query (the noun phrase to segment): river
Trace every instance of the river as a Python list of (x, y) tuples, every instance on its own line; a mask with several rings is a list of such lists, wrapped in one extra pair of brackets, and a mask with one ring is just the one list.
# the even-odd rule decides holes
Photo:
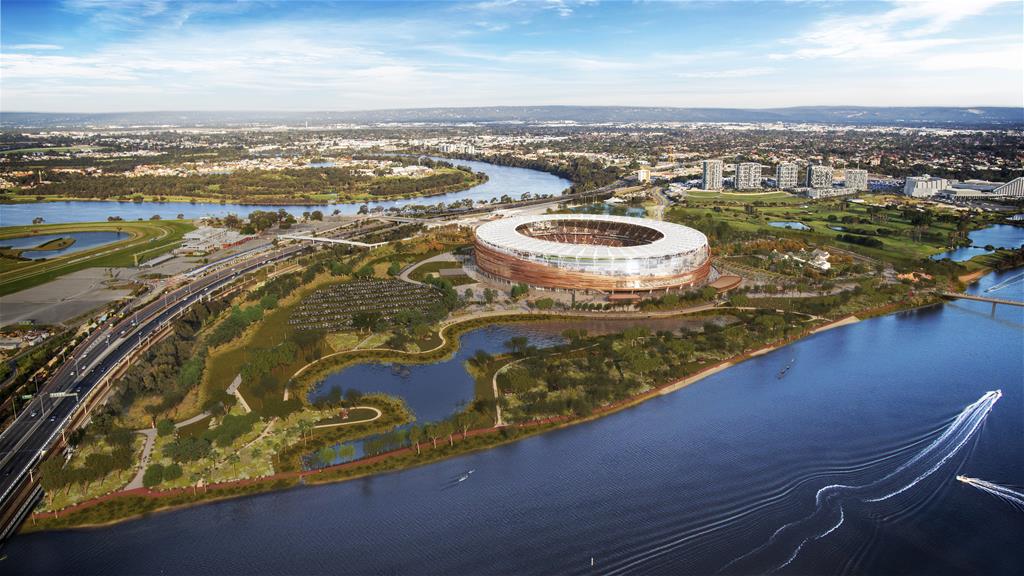
[(551, 174), (535, 170), (501, 166), (477, 161), (457, 160), (456, 164), (469, 166), (474, 172), (486, 172), (489, 181), (466, 190), (435, 196), (365, 203), (342, 203), (316, 206), (294, 205), (239, 205), (202, 202), (193, 203), (171, 202), (152, 202), (80, 201), (7, 204), (0, 205), (0, 226), (30, 225), (35, 217), (41, 217), (47, 223), (106, 221), (109, 216), (118, 216), (126, 220), (149, 219), (155, 214), (164, 219), (174, 219), (180, 214), (189, 219), (210, 216), (222, 217), (230, 213), (244, 216), (255, 210), (278, 210), (282, 208), (295, 215), (318, 209), (329, 215), (336, 210), (345, 215), (356, 214), (363, 204), (384, 209), (409, 205), (432, 205), (442, 202), (447, 204), (465, 199), (488, 200), (508, 195), (516, 199), (526, 192), (536, 195), (559, 195), (573, 183), (567, 180)]
[(956, 262), (966, 261), (976, 256), (993, 253), (984, 246), (992, 246), (993, 248), (1016, 249), (1024, 246), (1024, 227), (1004, 224), (998, 224), (970, 232), (968, 236), (971, 242), (971, 246), (958, 248), (931, 256), (934, 261), (948, 258)]
[[(7, 546), (4, 568), (27, 574), (251, 574), (255, 573), (552, 574), (627, 573), (688, 574), (769, 572), (789, 561), (779, 573), (1017, 574), (1024, 561), (1020, 538), (1024, 515), (1009, 503), (953, 479), (958, 473), (1008, 485), (1024, 486), (1024, 309), (961, 301), (869, 320), (828, 331), (726, 370), (679, 391), (592, 422), (537, 436), (495, 449), (400, 472), (326, 486), (304, 487), (164, 513), (104, 528), (16, 536)], [(970, 289), (976, 292), (1021, 275), (1019, 271), (991, 274)], [(1018, 281), (990, 295), (1024, 300), (1024, 284)], [(1003, 398), (964, 409), (998, 388)], [(472, 478), (451, 489), (452, 479), (473, 468)], [(775, 374), (793, 360), (793, 366), (781, 380)]]

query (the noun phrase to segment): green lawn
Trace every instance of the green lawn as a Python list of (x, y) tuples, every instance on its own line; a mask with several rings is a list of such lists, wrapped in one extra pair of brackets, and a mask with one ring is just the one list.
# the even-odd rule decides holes
[[(837, 201), (815, 201), (802, 198), (793, 198), (782, 200), (751, 197), (749, 201), (735, 203), (716, 197), (714, 202), (697, 202), (671, 208), (666, 216), (669, 220), (685, 224), (688, 219), (710, 217), (740, 231), (768, 233), (772, 235), (834, 245), (840, 248), (873, 257), (910, 263), (946, 250), (945, 241), (949, 233), (955, 231), (957, 225), (934, 218), (926, 231), (942, 238), (942, 242), (913, 240), (909, 235), (914, 227), (895, 210), (885, 210), (886, 221), (854, 223), (842, 223), (844, 217), (869, 219), (868, 206), (847, 202), (844, 209)], [(893, 234), (873, 236), (885, 245), (881, 248), (872, 248), (837, 240), (836, 237), (847, 232), (842, 230), (834, 230), (829, 227), (872, 229), (884, 228), (891, 230)], [(812, 229), (804, 231), (773, 227), (768, 224), (776, 221), (799, 221)], [(760, 199), (767, 204), (783, 204), (775, 206), (753, 206), (753, 213), (748, 213), (746, 204)]]

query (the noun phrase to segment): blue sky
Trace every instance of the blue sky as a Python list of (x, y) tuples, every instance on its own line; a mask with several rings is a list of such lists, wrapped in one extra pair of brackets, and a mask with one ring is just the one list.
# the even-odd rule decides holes
[(0, 0), (0, 110), (88, 112), (163, 110), (348, 110), (402, 107), (532, 105), (615, 105), (749, 108), (806, 105), (1024, 105), (1024, 65), (1022, 61), (1024, 2), (988, 0), (881, 2), (830, 2), (767, 0), (757, 2), (549, 1), (405, 2), (94, 0)]

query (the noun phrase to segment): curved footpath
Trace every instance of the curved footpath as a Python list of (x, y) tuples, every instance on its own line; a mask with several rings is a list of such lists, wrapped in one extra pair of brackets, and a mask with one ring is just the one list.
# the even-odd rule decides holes
[(344, 350), (325, 355), (302, 366), (291, 376), (290, 381), (292, 381), (313, 366), (325, 360), (352, 353), (373, 351), (399, 353), (411, 356), (426, 355), (444, 348), (449, 342), (445, 333), (447, 329), (456, 325), (486, 318), (497, 319), (504, 317), (513, 318), (531, 315), (540, 316), (555, 316), (571, 318), (612, 320), (629, 320), (663, 318), (686, 315), (716, 309), (745, 309), (753, 310), (758, 308), (738, 308), (723, 306), (716, 302), (699, 305), (688, 308), (662, 311), (656, 311), (640, 313), (636, 312), (608, 312), (562, 311), (553, 310), (541, 311), (525, 309), (515, 311), (501, 310), (486, 310), (448, 319), (439, 323), (438, 332), (441, 343), (431, 349), (412, 352), (383, 347)]
[[(167, 490), (156, 490), (141, 488), (119, 491), (73, 505), (58, 511), (37, 513), (32, 516), (33, 520), (57, 519), (119, 498), (130, 497), (143, 497), (149, 499), (169, 499), (189, 492), (209, 494), (209, 498), (182, 504), (168, 505), (167, 509), (201, 504), (210, 501), (235, 497), (248, 494), (221, 493), (232, 489), (261, 484), (271, 484), (278, 481), (314, 479), (322, 475), (370, 465), (403, 455), (416, 455), (418, 451), (427, 452), (444, 448), (443, 441), (438, 449), (430, 443), (421, 443), (418, 448), (410, 446), (348, 462), (314, 470), (301, 470), (279, 473), (263, 477), (225, 482), (197, 487), (176, 488)], [(857, 316), (848, 316), (806, 331), (798, 336), (790, 337), (738, 355), (713, 365), (705, 367), (692, 375), (654, 388), (646, 392), (618, 402), (595, 408), (590, 416), (583, 418), (574, 418), (567, 416), (553, 417), (508, 425), (469, 430), (461, 439), (497, 433), (503, 429), (512, 428), (528, 432), (539, 427), (554, 425), (559, 427), (583, 423), (641, 403), (655, 397), (671, 393), (750, 358), (765, 354), (816, 333), (860, 321)], [(867, 311), (870, 317), (895, 309), (894, 304)], [(326, 481), (343, 481), (375, 473), (369, 470), (365, 473)], [(105, 523), (117, 523), (138, 515), (134, 515)], [(414, 465), (433, 463), (437, 460), (427, 460)], [(672, 315), (679, 315), (681, 311), (674, 311)], [(706, 305), (693, 308), (707, 309)], [(452, 445), (459, 434), (454, 434)], [(489, 449), (492, 445), (475, 450)], [(499, 444), (515, 440), (505, 440)]]

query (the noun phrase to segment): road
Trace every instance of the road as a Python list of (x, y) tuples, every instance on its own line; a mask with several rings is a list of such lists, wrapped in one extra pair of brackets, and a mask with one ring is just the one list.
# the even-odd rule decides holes
[[(150, 339), (193, 303), (226, 286), (241, 275), (292, 256), (309, 247), (294, 245), (258, 255), (196, 278), (186, 286), (163, 295), (119, 321), (106, 323), (96, 329), (78, 345), (12, 424), (0, 434), (0, 510), (7, 511), (27, 484), (32, 482), (30, 473), (62, 433), (79, 405), (102, 379), (122, 360)], [(53, 394), (67, 394), (71, 396), (53, 398)]]

